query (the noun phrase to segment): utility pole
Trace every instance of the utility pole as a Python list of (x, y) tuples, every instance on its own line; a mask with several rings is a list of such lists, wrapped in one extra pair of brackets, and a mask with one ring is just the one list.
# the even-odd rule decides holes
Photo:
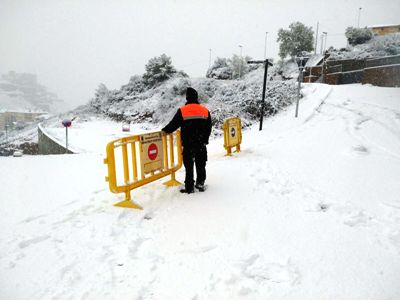
[(303, 63), (304, 57), (299, 57), (295, 60), (299, 60), (298, 61), (299, 70), (298, 83), (297, 97), (296, 106), (295, 116), (297, 119), (298, 115), (299, 101), (300, 97), (301, 83), (303, 80)]
[(322, 54), (323, 50), (323, 34), (321, 34), (320, 50), (320, 54)]
[(263, 83), (262, 100), (261, 104), (260, 121), (260, 125), (259, 129), (260, 131), (262, 130), (263, 120), (264, 110), (265, 104), (265, 100), (266, 86), (267, 76), (268, 66), (272, 66), (273, 64), (267, 59), (263, 60), (255, 61), (249, 61), (246, 63), (251, 64), (260, 64), (260, 63), (264, 64), (264, 78)]
[(324, 32), (325, 36), (324, 43), (324, 54), (326, 50), (327, 33), (328, 32)]
[(319, 26), (319, 22), (317, 22), (316, 32), (315, 45), (315, 49), (314, 54), (316, 54), (317, 50), (318, 35)]
[(241, 77), (241, 72), (242, 58), (242, 45), (239, 45), (240, 51), (240, 56), (239, 71), (239, 80)]
[(8, 144), (8, 126), (9, 126), (6, 122), (5, 126), (5, 130), (6, 140), (6, 144)]
[(212, 49), (209, 49), (209, 70), (211, 66), (211, 57)]
[(357, 26), (359, 29), (360, 25), (360, 16), (362, 8), (363, 7), (359, 7), (358, 17), (358, 21)]
[(324, 51), (324, 47), (323, 49), (324, 45), (324, 38), (326, 41), (326, 38), (327, 32), (322, 32), (321, 37), (321, 45), (320, 50), (321, 54), (325, 54), (323, 53)]
[(266, 59), (266, 55), (267, 43), (267, 36), (268, 32), (266, 32), (265, 36), (265, 40), (264, 55), (264, 61)]

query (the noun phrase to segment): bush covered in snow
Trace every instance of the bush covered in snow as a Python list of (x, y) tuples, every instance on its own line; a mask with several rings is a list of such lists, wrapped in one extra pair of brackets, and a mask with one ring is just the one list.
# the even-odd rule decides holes
[(232, 70), (228, 64), (228, 59), (224, 58), (217, 57), (214, 62), (212, 66), (207, 70), (206, 77), (208, 78), (221, 79), (223, 80), (232, 79)]
[(363, 44), (357, 45), (353, 47), (349, 47), (345, 49), (335, 50), (328, 51), (330, 55), (329, 59), (335, 59), (333, 60), (344, 59), (363, 59), (377, 57), (381, 57), (400, 54), (400, 33), (395, 33), (382, 36), (376, 36), (367, 42)]
[(393, 33), (395, 34), (391, 34), (383, 36), (378, 36), (376, 37), (372, 40), (370, 42), (367, 46), (374, 51), (378, 53), (382, 53), (384, 55), (382, 56), (393, 55), (399, 55), (400, 53), (400, 33)]
[(125, 85), (124, 84), (120, 89), (125, 91), (129, 94), (135, 94), (144, 92), (146, 88), (145, 80), (140, 76), (136, 75), (131, 77), (129, 83)]
[(217, 57), (214, 62), (212, 66), (207, 70), (206, 77), (209, 78), (225, 80), (232, 79), (237, 79), (242, 77), (249, 72), (258, 68), (260, 65), (250, 65), (246, 62), (252, 59), (249, 56), (241, 57), (235, 54), (233, 54), (231, 58), (223, 58)]
[(350, 45), (355, 45), (362, 44), (370, 40), (373, 36), (373, 31), (368, 28), (360, 28), (348, 27), (345, 32), (345, 35)]

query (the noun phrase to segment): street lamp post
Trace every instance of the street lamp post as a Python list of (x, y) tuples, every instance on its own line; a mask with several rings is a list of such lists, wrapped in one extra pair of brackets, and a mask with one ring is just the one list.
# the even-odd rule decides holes
[(264, 54), (264, 61), (266, 59), (266, 55), (267, 43), (267, 36), (268, 32), (267, 31), (265, 35), (265, 39)]
[(298, 64), (299, 70), (298, 82), (297, 97), (295, 114), (296, 119), (298, 116), (299, 104), (301, 85), (302, 80), (303, 82), (303, 73), (304, 67), (303, 65), (304, 57), (298, 57), (296, 60)]
[(363, 7), (359, 7), (358, 16), (358, 20), (357, 25), (358, 29), (360, 26), (360, 16), (362, 8)]
[(317, 52), (318, 35), (319, 26), (319, 22), (317, 22), (316, 32), (315, 45), (314, 54), (318, 53)]
[[(321, 42), (320, 51), (322, 55), (324, 51), (325, 50), (324, 47), (324, 43), (326, 41), (327, 33), (328, 32), (322, 32), (321, 37)], [(325, 39), (325, 41), (323, 40)]]
[(261, 132), (263, 124), (263, 119), (265, 103), (266, 86), (267, 78), (268, 66), (272, 66), (273, 64), (268, 60), (270, 59), (264, 59), (266, 60), (249, 61), (246, 63), (251, 64), (263, 64), (264, 66), (264, 76), (263, 85), (262, 98), (260, 116), (260, 125), (259, 129)]
[(241, 72), (242, 58), (242, 45), (239, 45), (240, 51), (240, 56), (239, 71), (239, 80), (241, 77)]
[(209, 49), (209, 70), (211, 66), (211, 57), (212, 49)]

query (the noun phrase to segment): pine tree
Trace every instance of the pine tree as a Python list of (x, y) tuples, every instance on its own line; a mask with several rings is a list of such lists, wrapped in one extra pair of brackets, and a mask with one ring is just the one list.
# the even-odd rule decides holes
[(172, 59), (165, 54), (160, 55), (162, 56), (151, 58), (145, 67), (146, 72), (143, 76), (144, 82), (147, 86), (152, 87), (172, 77), (172, 76), (178, 72), (172, 64), (171, 60)]

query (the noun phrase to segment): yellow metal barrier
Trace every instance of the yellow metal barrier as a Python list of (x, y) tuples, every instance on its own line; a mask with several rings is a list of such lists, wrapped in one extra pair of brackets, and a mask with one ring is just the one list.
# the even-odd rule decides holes
[(224, 120), (223, 128), (224, 132), (224, 146), (227, 151), (227, 152), (226, 156), (230, 156), (232, 152), (232, 148), (236, 146), (236, 152), (240, 152), (240, 145), (242, 141), (241, 124), (241, 119), (238, 117), (233, 117)]
[(105, 180), (109, 182), (110, 191), (114, 193), (125, 193), (125, 200), (114, 205), (116, 206), (141, 209), (143, 208), (131, 200), (131, 190), (152, 182), (166, 176), (171, 175), (171, 179), (163, 184), (170, 186), (176, 186), (182, 184), (175, 179), (175, 172), (181, 168), (182, 164), (182, 148), (181, 143), (180, 132), (179, 130), (174, 134), (166, 134), (162, 132), (156, 132), (126, 137), (115, 140), (107, 144), (106, 151), (107, 158), (103, 160), (108, 167), (108, 175)]

